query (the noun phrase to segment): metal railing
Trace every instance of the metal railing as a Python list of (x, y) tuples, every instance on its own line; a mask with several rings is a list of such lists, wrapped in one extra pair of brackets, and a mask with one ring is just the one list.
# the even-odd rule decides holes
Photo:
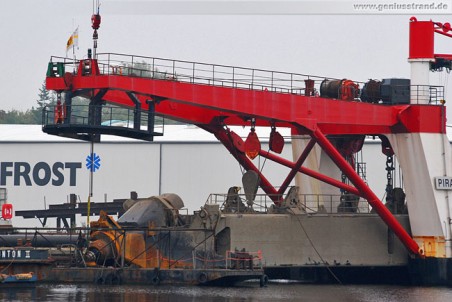
[[(100, 74), (109, 75), (118, 75), (157, 79), (226, 87), (303, 95), (318, 96), (321, 82), (325, 80), (340, 80), (340, 79), (311, 75), (232, 66), (161, 58), (113, 53), (99, 53), (97, 57)], [(444, 86), (414, 85), (394, 85), (389, 88), (395, 90), (397, 101), (386, 100), (387, 96), (381, 98), (380, 102), (384, 104), (397, 104), (401, 97), (407, 99), (403, 103), (425, 104), (441, 105), (444, 99)], [(68, 58), (52, 56), (50, 62), (55, 64), (54, 71), (49, 73), (62, 77), (65, 71), (76, 73), (79, 62)], [(306, 80), (313, 80), (315, 86), (306, 94)], [(364, 82), (353, 81), (362, 86)], [(356, 95), (362, 94), (360, 90)]]
[[(44, 125), (66, 124), (84, 126), (94, 125), (104, 127), (117, 127), (132, 128), (137, 127), (147, 129), (149, 118), (154, 118), (154, 132), (163, 133), (164, 127), (164, 118), (159, 116), (149, 116), (148, 110), (138, 110), (133, 108), (129, 108), (107, 105), (71, 105), (70, 111), (66, 110), (63, 105), (59, 106), (55, 105), (49, 105), (44, 108), (42, 124)], [(134, 122), (136, 117), (140, 118)]]
[[(298, 194), (299, 204), (299, 208), (308, 214), (369, 214), (371, 210), (367, 201), (361, 198), (354, 200), (347, 200), (344, 195), (336, 194)], [(245, 194), (234, 194), (233, 199), (239, 201), (230, 205), (227, 201), (231, 200), (231, 195), (220, 193), (214, 193), (209, 195), (206, 204), (218, 204), (223, 212), (227, 212), (245, 214), (268, 213), (270, 208), (274, 203), (269, 194), (256, 194), (256, 199), (251, 203), (247, 201)], [(279, 199), (283, 199), (282, 196), (278, 195)]]
[(445, 96), (444, 90), (444, 86), (415, 85), (411, 85), (409, 95), (411, 91), (410, 100), (411, 98), (411, 103), (419, 104), (442, 105), (444, 104)]
[(253, 252), (249, 252), (236, 250), (228, 250), (225, 257), (226, 261), (226, 269), (237, 269), (235, 270), (246, 269), (250, 270), (257, 269), (263, 269), (263, 258), (262, 251)]
[(247, 68), (197, 62), (159, 58), (110, 53), (102, 53), (98, 55), (98, 62), (101, 73), (108, 74), (119, 74), (133, 76), (153, 78), (165, 80), (176, 80), (182, 82), (237, 88), (260, 90), (284, 93), (304, 94), (305, 90), (305, 79), (311, 79), (319, 83), (326, 78), (311, 75)]
[[(267, 91), (283, 93), (301, 94), (305, 94), (305, 80), (312, 80), (319, 85), (321, 81), (331, 78), (303, 74), (247, 68), (216, 64), (159, 58), (113, 53), (101, 53), (97, 55), (99, 69), (102, 74), (132, 76), (165, 80), (174, 80), (182, 82), (237, 88)], [(51, 62), (58, 62), (64, 65), (64, 70), (75, 73), (78, 67), (78, 62), (67, 58), (52, 56)]]
[[(216, 254), (212, 243), (214, 239), (213, 230), (182, 228), (177, 229), (164, 227), (149, 228), (131, 227), (119, 229), (115, 228), (75, 227), (68, 230), (62, 231), (58, 228), (10, 228), (8, 233), (0, 234), (0, 260), (7, 261), (21, 260), (25, 259), (25, 252), (16, 255), (14, 251), (33, 250), (48, 251), (47, 256), (59, 255), (59, 264), (65, 266), (86, 265), (83, 255), (90, 243), (89, 234), (93, 232), (107, 232), (113, 236), (103, 243), (102, 247), (120, 247), (117, 251), (123, 255), (133, 255), (128, 258), (115, 259), (114, 267), (123, 267), (132, 265), (137, 262), (148, 265), (154, 265), (159, 268), (166, 269), (173, 269), (181, 266), (193, 268), (225, 268), (226, 262), (224, 255)], [(133, 245), (129, 245), (124, 239), (130, 234), (135, 235), (139, 233), (143, 235), (142, 240), (146, 239), (148, 234), (152, 234), (153, 242), (148, 242), (141, 250)], [(196, 233), (198, 240), (186, 245), (183, 250), (178, 244), (181, 239), (180, 234), (186, 234), (190, 239)], [(3, 250), (8, 251), (11, 256), (7, 258), (1, 256)], [(77, 258), (78, 264), (73, 260)], [(20, 255), (24, 259), (19, 259)], [(149, 254), (150, 250), (154, 252)]]
[[(256, 198), (252, 203), (252, 213), (267, 213), (269, 207), (275, 203), (271, 199), (270, 195), (264, 194), (256, 194)], [(224, 211), (226, 206), (226, 202), (230, 196), (226, 193), (213, 193), (209, 195), (206, 204), (213, 205), (211, 204), (216, 204), (220, 205), (220, 210)], [(239, 202), (230, 209), (237, 213), (250, 213), (249, 209), (250, 209), (247, 205), (246, 198), (245, 194), (237, 194), (233, 196), (238, 198)]]

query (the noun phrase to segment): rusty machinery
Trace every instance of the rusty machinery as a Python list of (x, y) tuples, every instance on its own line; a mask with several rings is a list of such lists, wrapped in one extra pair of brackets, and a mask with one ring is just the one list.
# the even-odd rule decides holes
[(164, 195), (135, 200), (129, 199), (123, 204), (127, 212), (116, 221), (104, 212), (101, 212), (99, 220), (90, 223), (91, 230), (89, 244), (84, 257), (87, 266), (121, 266), (126, 265), (144, 268), (171, 267), (175, 268), (192, 266), (192, 264), (182, 260), (172, 261), (170, 255), (170, 247), (160, 234), (167, 234), (166, 229), (173, 226), (178, 226), (182, 224), (179, 211), (183, 206), (182, 200), (175, 194), (164, 194)]

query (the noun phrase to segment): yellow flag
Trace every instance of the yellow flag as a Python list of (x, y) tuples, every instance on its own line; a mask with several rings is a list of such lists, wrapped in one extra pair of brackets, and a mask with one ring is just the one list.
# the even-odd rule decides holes
[(66, 49), (66, 54), (71, 48), (75, 47), (78, 47), (78, 26), (77, 28), (69, 38), (67, 42)]

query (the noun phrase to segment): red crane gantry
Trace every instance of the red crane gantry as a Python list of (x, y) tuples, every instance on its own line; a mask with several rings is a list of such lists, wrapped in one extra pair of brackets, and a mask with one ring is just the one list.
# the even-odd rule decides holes
[[(72, 62), (66, 59), (52, 57), (47, 74), (47, 89), (67, 93), (66, 101), (75, 96), (84, 96), (99, 104), (107, 103), (144, 110), (154, 109), (156, 114), (197, 125), (201, 128), (214, 134), (246, 170), (253, 170), (259, 173), (261, 187), (277, 205), (282, 201), (282, 195), (298, 171), (366, 199), (369, 203), (412, 253), (419, 254), (419, 247), (326, 136), (342, 135), (382, 135), (392, 133), (415, 132), (441, 133), (445, 132), (445, 124), (437, 117), (442, 115), (444, 106), (407, 104), (399, 105), (388, 105), (349, 101), (320, 97), (305, 86), (306, 80), (320, 81), (324, 78), (295, 74), (163, 59), (112, 54), (98, 54), (97, 58), (78, 61), (74, 73), (63, 72)], [(292, 169), (278, 191), (244, 153), (244, 141), (229, 129), (230, 125), (281, 127), (290, 127), (294, 134), (310, 135), (311, 139), (297, 161), (292, 162), (268, 151), (259, 150), (259, 155)], [(354, 186), (349, 185), (328, 176), (302, 166), (304, 161), (315, 144), (319, 145), (331, 158)], [(69, 123), (66, 116), (62, 123)]]

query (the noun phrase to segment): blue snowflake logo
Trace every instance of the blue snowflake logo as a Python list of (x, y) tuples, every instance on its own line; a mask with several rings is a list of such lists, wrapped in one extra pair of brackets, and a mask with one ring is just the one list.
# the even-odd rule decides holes
[(92, 153), (86, 157), (86, 168), (91, 172), (96, 172), (96, 170), (100, 169), (100, 160), (101, 162), (100, 156), (95, 153)]

